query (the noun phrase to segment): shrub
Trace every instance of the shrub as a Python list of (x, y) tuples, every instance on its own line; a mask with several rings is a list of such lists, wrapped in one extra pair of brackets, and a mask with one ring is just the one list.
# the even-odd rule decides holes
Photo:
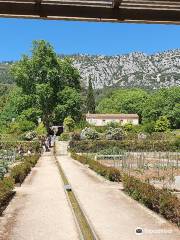
[(97, 131), (92, 128), (87, 128), (87, 127), (81, 131), (81, 135), (80, 136), (82, 140), (86, 140), (91, 139), (89, 140), (94, 140), (99, 138), (99, 135)]
[(39, 124), (35, 130), (35, 131), (38, 137), (39, 136), (43, 136), (47, 135), (47, 131), (42, 121), (40, 124), (39, 122)]
[(125, 133), (122, 128), (113, 128), (111, 127), (107, 129), (105, 135), (108, 140), (122, 140), (125, 134)]
[(39, 153), (40, 151), (41, 146), (39, 141), (0, 141), (0, 150), (3, 149), (7, 149), (12, 150), (16, 149), (20, 146), (22, 146), (23, 150), (26, 152), (29, 150), (27, 149), (31, 149), (33, 153)]
[(95, 153), (108, 148), (118, 147), (120, 149), (131, 151), (179, 151), (178, 142), (173, 141), (169, 140), (163, 140), (153, 141), (146, 139), (144, 140), (125, 140), (121, 141), (107, 140), (97, 140), (92, 141), (90, 140), (74, 141), (70, 141), (70, 148), (76, 152), (82, 152), (80, 153), (87, 152), (93, 152)]
[(124, 153), (124, 151), (118, 147), (116, 146), (112, 147), (110, 147), (99, 151), (98, 154), (101, 155), (120, 155)]
[(7, 177), (2, 180), (0, 180), (0, 214), (1, 216), (2, 212), (9, 201), (13, 193), (14, 184), (14, 180), (12, 178), (8, 177)]
[(75, 126), (75, 121), (69, 116), (65, 118), (63, 123), (65, 130), (65, 131), (70, 132), (68, 131), (73, 131)]
[(36, 132), (34, 131), (30, 131), (26, 133), (25, 133), (23, 137), (23, 139), (29, 141), (33, 140), (36, 136)]
[(70, 139), (70, 134), (68, 133), (63, 133), (59, 136), (59, 140), (62, 141), (69, 141)]
[(159, 118), (155, 123), (155, 131), (158, 132), (166, 132), (168, 129), (169, 131), (170, 123), (166, 116), (163, 116), (159, 117)]
[(116, 182), (120, 182), (121, 180), (121, 176), (120, 171), (112, 167), (108, 167), (103, 165), (97, 161), (94, 160), (86, 156), (77, 154), (78, 153), (72, 152), (71, 154), (72, 158), (78, 161), (83, 164), (88, 164), (90, 169), (94, 170), (96, 172), (100, 175), (111, 181)]
[(15, 183), (19, 183), (21, 184), (24, 180), (25, 178), (31, 170), (32, 166), (33, 168), (37, 162), (39, 158), (39, 156), (37, 155), (33, 156), (28, 156), (23, 159), (23, 162), (17, 165), (12, 168), (10, 173), (11, 177), (15, 180)]
[(73, 132), (71, 135), (72, 142), (73, 141), (80, 141), (81, 139), (80, 132)]
[(122, 178), (124, 189), (128, 194), (136, 200), (142, 203), (149, 208), (162, 215), (167, 219), (174, 223), (176, 223), (179, 227), (180, 225), (180, 202), (178, 198), (169, 191), (166, 189), (157, 189), (153, 186), (147, 183), (145, 183), (138, 179), (132, 176), (124, 175)]

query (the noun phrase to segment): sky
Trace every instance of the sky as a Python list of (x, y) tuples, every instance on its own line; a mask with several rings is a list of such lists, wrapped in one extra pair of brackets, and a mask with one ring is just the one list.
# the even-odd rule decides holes
[(24, 54), (29, 54), (30, 52), (33, 40), (38, 40), (43, 39), (49, 41), (55, 49), (58, 54), (92, 54), (111, 55), (124, 54), (136, 51), (151, 54), (172, 49), (180, 48), (180, 26), (176, 25), (164, 25), (142, 24), (108, 23), (99, 23), (71, 21), (40, 20), (0, 18), (0, 61), (18, 60)]

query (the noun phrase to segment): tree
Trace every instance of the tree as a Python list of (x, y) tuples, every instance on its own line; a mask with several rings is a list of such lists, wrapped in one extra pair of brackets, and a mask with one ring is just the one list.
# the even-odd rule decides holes
[(70, 132), (68, 131), (73, 131), (75, 126), (75, 121), (69, 116), (65, 118), (63, 123), (65, 130), (65, 131)]
[[(59, 99), (59, 95), (63, 92), (66, 87), (70, 87), (78, 92), (80, 89), (80, 76), (78, 71), (73, 67), (72, 62), (68, 59), (60, 59), (55, 52), (52, 46), (47, 42), (43, 40), (39, 41), (33, 41), (32, 54), (33, 55), (29, 56), (24, 55), (20, 61), (14, 64), (11, 69), (11, 72), (18, 86), (23, 90), (21, 95), (26, 101), (21, 101), (21, 105), (23, 102), (27, 103), (25, 107), (23, 106), (19, 114), (25, 110), (29, 108), (35, 108), (39, 109), (42, 113), (42, 118), (45, 125), (47, 129), (48, 129), (53, 120), (57, 120), (57, 116), (55, 116), (56, 110), (61, 104), (61, 99)], [(68, 109), (61, 105), (60, 111), (63, 117), (62, 122), (67, 115), (65, 112)], [(71, 115), (71, 112), (68, 112), (68, 115)]]
[(81, 104), (82, 106), (81, 96), (79, 92), (75, 89), (71, 87), (65, 87), (62, 91), (58, 93), (58, 105), (56, 106), (54, 114), (55, 118), (55, 122), (58, 124), (62, 124), (65, 118), (69, 116), (70, 116), (76, 121), (80, 120), (81, 116)]
[(137, 113), (139, 116), (141, 121), (142, 114), (144, 107), (144, 103), (148, 97), (148, 93), (146, 91), (139, 89), (117, 89), (119, 90), (114, 90), (111, 94), (101, 100), (98, 105), (96, 109), (98, 113)]
[(164, 132), (168, 130), (170, 126), (170, 123), (166, 116), (162, 116), (156, 121), (155, 126), (155, 131), (158, 132)]
[(93, 90), (91, 78), (90, 77), (89, 82), (87, 94), (86, 105), (87, 103), (87, 112), (91, 113), (95, 113), (96, 104), (95, 103), (94, 90)]

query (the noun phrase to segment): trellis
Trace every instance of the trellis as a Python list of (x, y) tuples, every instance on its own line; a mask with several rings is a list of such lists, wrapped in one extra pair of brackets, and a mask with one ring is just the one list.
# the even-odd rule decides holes
[(128, 22), (161, 23), (167, 23), (180, 24), (180, 2), (176, 0), (152, 0), (154, 1), (146, 0), (0, 0), (0, 16), (7, 17), (18, 17), (31, 18), (54, 19), (67, 19), (76, 20), (97, 21)]

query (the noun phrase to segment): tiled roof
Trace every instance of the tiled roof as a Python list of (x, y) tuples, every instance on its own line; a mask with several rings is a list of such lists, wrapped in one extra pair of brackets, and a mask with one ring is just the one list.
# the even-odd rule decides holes
[(86, 114), (86, 119), (139, 119), (139, 116), (136, 114)]

